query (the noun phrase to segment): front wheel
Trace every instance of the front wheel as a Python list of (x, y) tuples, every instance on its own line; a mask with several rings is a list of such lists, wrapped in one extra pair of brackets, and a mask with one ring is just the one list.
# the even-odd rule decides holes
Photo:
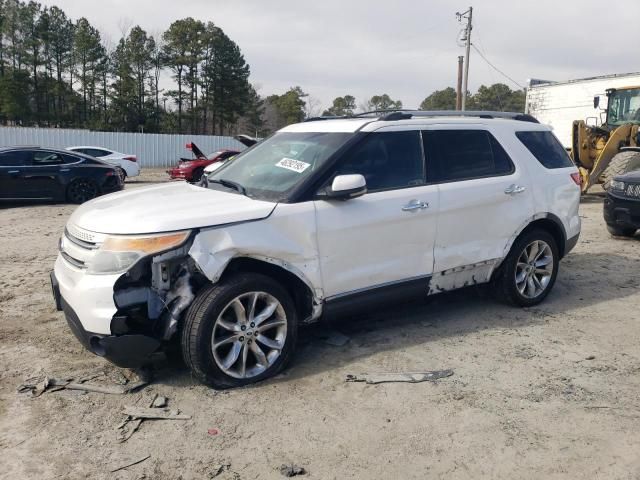
[(266, 276), (255, 274), (238, 274), (200, 292), (187, 312), (181, 340), (182, 350), (185, 362), (200, 381), (214, 388), (220, 389), (236, 387), (260, 381), (273, 376), (284, 367), (293, 354), (297, 338), (298, 321), (294, 304), (286, 290), (278, 283)]
[(514, 243), (511, 250), (497, 274), (494, 283), (498, 297), (508, 303), (518, 306), (531, 306), (536, 305), (543, 301), (552, 289), (558, 272), (559, 256), (558, 248), (554, 237), (546, 231), (536, 229), (521, 235)]

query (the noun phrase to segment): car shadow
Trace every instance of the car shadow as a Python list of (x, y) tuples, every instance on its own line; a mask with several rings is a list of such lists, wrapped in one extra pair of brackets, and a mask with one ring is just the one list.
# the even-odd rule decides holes
[[(250, 388), (259, 388), (266, 384), (290, 381), (354, 363), (381, 352), (401, 350), (417, 345), (424, 345), (450, 338), (461, 337), (482, 330), (516, 329), (544, 323), (550, 318), (559, 317), (578, 308), (584, 308), (632, 295), (638, 291), (640, 280), (634, 273), (640, 266), (639, 260), (612, 253), (588, 253), (574, 252), (563, 259), (555, 288), (541, 305), (529, 308), (519, 308), (506, 305), (494, 300), (490, 286), (478, 286), (433, 296), (418, 302), (389, 305), (376, 311), (348, 317), (334, 318), (301, 329), (297, 352), (285, 374), (258, 384)], [(171, 362), (157, 372), (156, 381), (160, 383), (185, 385), (197, 383), (184, 367)], [(329, 345), (325, 339), (331, 335), (333, 329), (348, 337), (348, 342), (342, 346)], [(436, 363), (433, 368), (448, 368)], [(614, 288), (602, 288), (603, 284)], [(480, 319), (479, 310), (484, 312)]]

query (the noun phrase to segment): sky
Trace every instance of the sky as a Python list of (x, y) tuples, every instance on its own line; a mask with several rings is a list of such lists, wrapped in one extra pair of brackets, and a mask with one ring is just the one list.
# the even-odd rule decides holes
[[(387, 93), (395, 100), (401, 100), (406, 108), (416, 108), (432, 91), (456, 85), (457, 57), (465, 53), (459, 39), (462, 26), (454, 15), (473, 6), (472, 44), (496, 67), (524, 87), (528, 79), (565, 80), (599, 75), (640, 71), (640, 29), (640, 0), (621, 0), (611, 3), (594, 0), (471, 0), (324, 0), (315, 2), (301, 0), (40, 0), (44, 5), (57, 5), (75, 20), (84, 16), (114, 45), (121, 36), (121, 32), (137, 24), (151, 34), (158, 35), (177, 19), (190, 16), (203, 21), (212, 21), (238, 44), (251, 68), (251, 80), (262, 96), (284, 93), (291, 86), (301, 86), (317, 109), (328, 107), (334, 97), (350, 94), (362, 105), (373, 95)], [(501, 82), (517, 89), (515, 84), (490, 67), (472, 47), (469, 65), (469, 88), (473, 93), (480, 85)]]

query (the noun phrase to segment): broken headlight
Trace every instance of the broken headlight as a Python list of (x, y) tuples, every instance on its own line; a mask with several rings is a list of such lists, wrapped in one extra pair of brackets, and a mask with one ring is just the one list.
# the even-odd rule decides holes
[(97, 274), (112, 274), (124, 272), (134, 265), (137, 261), (144, 257), (162, 252), (179, 246), (189, 238), (190, 231), (165, 234), (137, 236), (108, 236), (96, 251), (94, 256), (86, 263), (88, 273)]

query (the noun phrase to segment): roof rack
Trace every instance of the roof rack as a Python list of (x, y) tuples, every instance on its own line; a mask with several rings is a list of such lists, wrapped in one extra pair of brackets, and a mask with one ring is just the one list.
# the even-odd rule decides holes
[(392, 109), (390, 110), (377, 110), (356, 115), (356, 117), (364, 117), (377, 116), (378, 120), (388, 121), (399, 120), (421, 117), (470, 117), (490, 119), (498, 118), (529, 122), (534, 123), (539, 123), (536, 118), (528, 114), (516, 112), (478, 111), (468, 111), (446, 110), (435, 111), (415, 110)]
[(505, 119), (521, 121), (533, 123), (540, 123), (536, 118), (528, 114), (516, 112), (480, 111), (468, 111), (446, 110), (431, 111), (419, 110), (397, 109), (389, 109), (387, 110), (374, 110), (353, 115), (337, 116), (318, 116), (305, 119), (304, 122), (307, 122), (340, 119), (369, 118), (373, 120), (390, 121), (403, 120), (420, 117), (430, 118), (443, 117), (465, 117), (489, 119)]

